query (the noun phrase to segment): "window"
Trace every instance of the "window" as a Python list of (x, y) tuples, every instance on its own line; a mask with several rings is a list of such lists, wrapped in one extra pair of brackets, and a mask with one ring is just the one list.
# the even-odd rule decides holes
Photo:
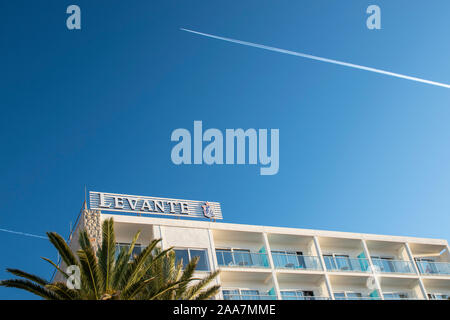
[(257, 290), (241, 290), (241, 294), (244, 300), (260, 300), (259, 293), (259, 291)]
[(434, 293), (432, 294), (428, 294), (428, 298), (432, 300), (450, 300), (450, 296), (445, 294), (438, 293)]
[(408, 299), (408, 295), (405, 293), (398, 293), (392, 292), (394, 293), (385, 293), (383, 294), (385, 299), (390, 300)]
[(362, 294), (361, 293), (353, 292), (347, 292), (346, 295), (347, 293), (347, 298), (350, 300), (358, 300), (362, 298)]
[(174, 249), (176, 261), (176, 264), (180, 263), (180, 261), (181, 261), (183, 265), (183, 269), (185, 268), (189, 261), (189, 253), (188, 249)]
[(250, 255), (250, 250), (244, 249), (234, 249), (233, 252), (234, 252), (235, 260), (235, 264), (239, 265), (240, 266), (244, 266), (253, 265), (252, 260), (251, 253)]
[[(116, 253), (115, 251), (116, 260), (119, 255), (121, 250), (127, 250), (130, 248), (131, 244), (132, 243), (116, 243)], [(135, 244), (131, 256), (130, 255), (130, 260), (133, 260), (135, 256), (139, 255), (142, 251), (142, 247), (141, 244)]]
[(197, 264), (196, 271), (209, 271), (209, 267), (207, 251), (206, 249), (193, 249), (187, 248), (189, 249), (174, 249), (175, 253), (176, 261), (177, 265), (182, 259), (183, 267), (184, 269), (190, 261), (195, 257), (199, 257), (198, 263)]
[(396, 270), (394, 264), (393, 258), (391, 257), (371, 256), (371, 258), (373, 262), (373, 264), (379, 268), (381, 272), (395, 272)]
[(296, 291), (282, 291), (280, 292), (283, 300), (297, 300), (297, 295)]
[(224, 289), (222, 291), (224, 299), (225, 300), (260, 300), (265, 298), (265, 296), (261, 294), (259, 290), (251, 289)]
[(283, 300), (314, 300), (314, 293), (313, 291), (295, 290), (285, 290), (280, 292)]
[(219, 249), (221, 250), (216, 250), (216, 254), (218, 263), (219, 265), (224, 266), (233, 265), (233, 261), (232, 250), (230, 249)]
[(355, 292), (345, 291), (343, 292), (334, 292), (334, 296), (336, 300), (361, 300), (363, 297), (362, 293), (358, 292)]
[(346, 298), (345, 292), (335, 292), (334, 295), (335, 299), (338, 300), (345, 300)]
[(209, 271), (207, 255), (207, 253), (205, 249), (190, 249), (191, 260), (192, 259), (195, 257), (198, 257), (199, 259), (197, 265), (196, 270), (205, 271)]
[(240, 294), (239, 289), (236, 289), (232, 290), (223, 290), (223, 294), (224, 300), (238, 300), (240, 298)]
[(434, 260), (435, 259), (427, 258), (415, 258), (417, 264), (419, 269), (422, 273), (428, 274), (432, 274), (439, 273), (437, 269), (437, 265)]

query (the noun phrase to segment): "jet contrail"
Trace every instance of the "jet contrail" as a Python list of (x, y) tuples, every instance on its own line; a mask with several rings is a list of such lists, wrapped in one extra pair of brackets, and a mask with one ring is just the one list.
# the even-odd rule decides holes
[(378, 73), (395, 77), (414, 81), (442, 87), (446, 88), (450, 88), (450, 84), (441, 83), (415, 77), (404, 75), (383, 70), (354, 64), (331, 59), (320, 57), (302, 53), (278, 48), (235, 39), (218, 36), (187, 29), (181, 27), (180, 30), (211, 38), (239, 44), (258, 48), (281, 53), (297, 56), (314, 60), (335, 64), (367, 71)]
[(47, 240), (48, 238), (43, 236), (35, 235), (27, 233), (26, 233), (15, 231), (5, 229), (1, 229), (0, 227), (0, 231), (16, 234), (30, 237), (33, 237), (45, 239)]

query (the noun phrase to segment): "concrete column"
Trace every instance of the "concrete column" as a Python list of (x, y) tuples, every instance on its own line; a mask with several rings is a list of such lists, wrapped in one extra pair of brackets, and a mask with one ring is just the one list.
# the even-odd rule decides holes
[[(218, 264), (217, 259), (213, 234), (211, 229), (208, 229), (209, 248), (211, 253), (210, 262), (212, 267), (212, 271), (215, 271), (219, 269), (219, 265)], [(220, 274), (216, 277), (216, 284), (221, 285)], [(218, 295), (215, 297), (218, 299), (222, 299), (223, 301), (223, 294), (221, 290)]]
[(81, 227), (86, 229), (90, 241), (93, 247), (95, 252), (97, 252), (99, 246), (101, 246), (102, 240), (102, 223), (100, 214), (99, 210), (84, 209), (82, 214), (83, 216), (82, 223)]
[(161, 240), (160, 242), (161, 246), (161, 249), (164, 250), (169, 246), (166, 245), (166, 241), (164, 231), (164, 227), (160, 225), (159, 226), (159, 232)]
[(375, 269), (373, 264), (372, 259), (365, 240), (363, 239), (361, 239), (364, 252), (365, 255), (369, 262), (370, 269), (373, 277), (376, 288), (379, 294), (381, 299), (384, 300), (384, 298), (380, 283), (379, 284), (378, 274)]
[(448, 245), (446, 245), (444, 250), (446, 251), (442, 254), (442, 257), (445, 257), (445, 259), (441, 259), (441, 262), (445, 262), (450, 263), (450, 246)]
[(412, 264), (419, 281), (419, 286), (420, 288), (424, 299), (428, 300), (428, 295), (426, 289), (422, 280), (421, 275), (419, 271), (413, 255), (409, 245), (406, 241), (404, 245), (408, 255), (409, 259)]
[(275, 268), (272, 257), (270, 246), (267, 235), (264, 231), (263, 235), (264, 245), (266, 249), (270, 267), (271, 268), (272, 278), (274, 284), (277, 297), (278, 301), (282, 299), (281, 295), (278, 281)]
[(333, 300), (335, 299), (334, 296), (331, 284), (328, 273), (327, 272), (325, 263), (321, 249), (317, 236), (314, 236), (313, 239), (315, 249), (321, 265), (322, 269), (324, 272), (325, 281), (326, 285), (329, 295), (329, 297)]

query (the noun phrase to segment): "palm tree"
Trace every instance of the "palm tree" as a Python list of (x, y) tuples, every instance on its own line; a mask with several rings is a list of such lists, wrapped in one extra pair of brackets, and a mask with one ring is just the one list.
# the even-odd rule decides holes
[[(157, 297), (157, 299), (164, 300), (175, 300), (179, 299), (186, 300), (203, 300), (213, 298), (220, 290), (220, 285), (210, 285), (215, 279), (220, 271), (216, 271), (201, 279), (193, 277), (199, 258), (195, 257), (189, 262), (183, 270), (183, 260), (176, 264), (176, 259), (174, 250), (166, 253), (160, 263), (153, 263), (147, 273), (147, 277), (156, 274), (160, 276), (147, 285), (141, 297), (145, 299), (153, 296), (167, 285), (179, 283), (174, 290), (167, 291)], [(161, 251), (158, 247), (156, 251), (158, 255)]]
[[(136, 234), (130, 246), (121, 248), (120, 252), (116, 256), (116, 247), (113, 218), (103, 221), (102, 232), (103, 240), (96, 253), (89, 240), (88, 234), (85, 229), (81, 230), (79, 236), (80, 248), (75, 254), (60, 235), (54, 232), (47, 232), (49, 240), (57, 250), (65, 265), (78, 267), (80, 271), (80, 289), (69, 288), (66, 282), (51, 282), (32, 274), (16, 269), (7, 269), (7, 271), (21, 278), (0, 281), (0, 286), (19, 288), (30, 292), (48, 300), (78, 300), (82, 299), (93, 300), (124, 299), (122, 300), (145, 299), (178, 298), (182, 299), (188, 295), (178, 295), (171, 292), (191, 291), (195, 298), (208, 297), (204, 293), (213, 291), (208, 290), (200, 292), (205, 286), (199, 287), (205, 280), (191, 278), (197, 261), (192, 261), (188, 266), (193, 268), (192, 272), (187, 269), (181, 274), (185, 275), (178, 278), (168, 277), (157, 272), (164, 269), (167, 264), (168, 259), (174, 257), (173, 249), (161, 250), (157, 246), (161, 239), (154, 240), (139, 254), (132, 257), (132, 253), (140, 232)], [(42, 258), (53, 266), (67, 279), (71, 276), (65, 272), (55, 263), (47, 258)], [(214, 279), (217, 274), (213, 273), (208, 279), (208, 283)], [(190, 282), (201, 281), (193, 286), (189, 286)], [(160, 281), (163, 276), (166, 281)]]

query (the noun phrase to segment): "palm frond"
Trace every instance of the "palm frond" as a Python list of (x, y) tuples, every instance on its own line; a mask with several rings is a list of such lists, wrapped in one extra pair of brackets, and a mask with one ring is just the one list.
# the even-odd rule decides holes
[(119, 287), (120, 284), (123, 283), (123, 277), (124, 279), (126, 273), (125, 271), (129, 265), (130, 258), (136, 243), (140, 235), (140, 231), (138, 231), (135, 235), (131, 244), (129, 248), (122, 247), (118, 257), (117, 258), (115, 264), (113, 277), (112, 284), (113, 287)]
[(60, 300), (60, 299), (57, 295), (38, 284), (35, 283), (28, 280), (16, 279), (9, 279), (11, 280), (6, 280), (0, 281), (0, 286), (15, 288), (25, 290), (41, 297), (47, 300)]
[(154, 277), (151, 278), (143, 280), (141, 280), (128, 287), (128, 288), (121, 293), (121, 299), (127, 300), (131, 300), (133, 299), (142, 292), (149, 283), (149, 282), (154, 281)]
[(195, 300), (207, 300), (213, 297), (219, 293), (220, 289), (220, 285), (215, 285), (211, 287), (197, 295), (197, 297), (195, 297)]
[(18, 269), (14, 269), (8, 268), (5, 270), (10, 273), (19, 277), (25, 278), (42, 286), (44, 286), (48, 284), (48, 281), (35, 275), (31, 274), (28, 273)]
[(165, 294), (170, 291), (176, 289), (179, 285), (183, 283), (182, 281), (178, 281), (174, 283), (169, 283), (164, 287), (160, 289), (160, 291), (149, 297), (148, 296), (148, 300), (156, 300), (158, 299)]
[(48, 262), (54, 267), (66, 278), (70, 277), (69, 276), (66, 272), (61, 269), (58, 265), (51, 260), (47, 258), (43, 257), (40, 257), (44, 260)]
[(206, 277), (202, 279), (197, 283), (193, 285), (186, 291), (186, 296), (183, 298), (188, 299), (195, 299), (201, 292), (204, 288), (208, 286), (211, 282), (215, 280), (219, 273), (219, 271), (217, 270)]
[(115, 241), (114, 226), (113, 219), (111, 218), (104, 221), (102, 227), (102, 245), (99, 249), (98, 254), (98, 261), (101, 277), (102, 275), (103, 291), (109, 291), (111, 287), (113, 270), (115, 259)]
[(144, 276), (146, 272), (150, 267), (147, 263), (152, 254), (152, 252), (155, 247), (160, 241), (160, 240), (154, 240), (138, 255), (134, 259), (128, 266), (126, 270), (124, 278), (121, 280), (124, 281), (120, 286), (123, 290), (129, 289), (127, 288), (132, 285), (139, 279)]
[(101, 294), (100, 293), (101, 287), (99, 269), (95, 254), (90, 242), (87, 232), (84, 230), (80, 232), (79, 241), (80, 245), (82, 249), (78, 250), (77, 253), (80, 261), (81, 281), (85, 288), (92, 292), (95, 300), (98, 300)]

